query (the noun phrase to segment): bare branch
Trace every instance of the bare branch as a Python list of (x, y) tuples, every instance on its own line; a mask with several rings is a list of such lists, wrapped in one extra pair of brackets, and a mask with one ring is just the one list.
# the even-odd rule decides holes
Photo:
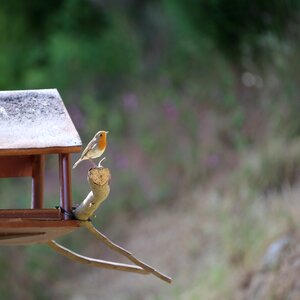
[(104, 243), (110, 248), (126, 257), (137, 265), (151, 273), (157, 277), (163, 280), (168, 283), (169, 283), (173, 282), (171, 278), (161, 273), (152, 267), (143, 262), (138, 259), (131, 253), (130, 252), (114, 243), (108, 238), (94, 227), (92, 223), (88, 221), (84, 221), (86, 222), (81, 222), (81, 225), (85, 227), (99, 239)]
[(47, 242), (47, 245), (60, 254), (74, 261), (75, 261), (95, 267), (110, 269), (118, 270), (122, 271), (138, 273), (147, 275), (149, 272), (140, 267), (126, 264), (118, 263), (96, 259), (95, 259), (80, 255), (66, 248), (52, 240)]

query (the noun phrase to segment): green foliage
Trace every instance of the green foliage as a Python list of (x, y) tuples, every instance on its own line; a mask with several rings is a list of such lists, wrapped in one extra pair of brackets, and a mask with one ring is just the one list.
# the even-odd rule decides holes
[(2, 48), (0, 56), (0, 64), (2, 71), (7, 76), (1, 76), (0, 89), (6, 89), (19, 87), (34, 88), (49, 86), (54, 86), (66, 89), (79, 83), (79, 86), (95, 85), (116, 78), (125, 78), (138, 70), (138, 43), (126, 17), (114, 11), (106, 12), (103, 8), (84, 0), (69, 0), (67, 1), (59, 1), (59, 5), (54, 1), (41, 3), (36, 1), (30, 1), (25, 5), (20, 0), (11, 4), (0, 5), (1, 26), (0, 33), (0, 44)]
[(235, 63), (239, 63), (247, 56), (253, 59), (258, 60), (263, 53), (262, 50), (270, 50), (272, 46), (264, 43), (266, 35), (270, 35), (276, 38), (283, 38), (288, 34), (287, 31), (296, 19), (299, 13), (300, 2), (296, 0), (280, 1), (273, 3), (267, 0), (261, 1), (218, 0), (212, 1), (205, 1), (190, 0), (182, 2), (177, 1), (186, 12), (195, 28), (200, 34), (204, 34), (213, 41), (220, 51), (231, 61)]
[(63, 2), (63, 4), (58, 16), (55, 17), (57, 28), (61, 30), (67, 34), (72, 36), (76, 38), (78, 36), (90, 38), (92, 37), (96, 37), (102, 33), (104, 29), (108, 26), (108, 17), (100, 6), (91, 3), (87, 1), (81, 0), (68, 0)]

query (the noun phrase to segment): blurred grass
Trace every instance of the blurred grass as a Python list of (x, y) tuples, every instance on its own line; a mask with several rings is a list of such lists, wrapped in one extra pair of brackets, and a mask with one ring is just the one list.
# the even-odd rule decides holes
[(271, 140), (268, 144), (262, 145), (258, 155), (250, 152), (245, 155), (248, 157), (247, 162), (242, 167), (240, 172), (245, 174), (241, 177), (246, 181), (245, 183), (249, 188), (251, 190), (255, 192), (268, 194), (270, 192), (274, 192), (279, 191), (283, 188), (292, 186), (299, 181), (300, 159), (299, 152), (300, 154), (300, 146), (299, 139), (295, 139), (291, 142), (279, 139), (280, 140)]
[[(190, 257), (191, 265), (199, 266), (182, 271), (177, 274), (189, 273), (187, 282), (182, 286), (177, 282), (179, 286), (171, 288), (176, 292), (174, 299), (190, 300), (195, 299), (245, 299), (244, 286), (248, 284), (252, 273), (256, 270), (260, 270), (266, 250), (271, 243), (283, 237), (288, 237), (291, 233), (299, 231), (299, 181), (293, 186), (283, 184), (280, 190), (275, 189), (266, 193), (258, 186), (253, 186), (248, 173), (244, 172), (244, 164), (234, 170), (232, 174), (228, 175), (225, 181), (217, 181), (198, 196), (200, 202), (190, 209), (190, 216), (198, 207), (203, 214), (208, 215), (207, 209), (213, 213), (206, 221), (202, 221), (201, 215), (193, 222), (198, 222), (199, 232), (195, 238), (198, 242), (209, 221), (210, 225), (210, 237), (198, 249), (198, 255)], [(188, 244), (194, 243), (192, 238), (185, 237), (180, 242)], [(243, 160), (246, 165), (251, 164), (253, 157), (246, 156)], [(200, 260), (200, 268), (197, 259), (202, 255), (204, 250), (206, 255)], [(258, 150), (252, 154), (261, 157), (262, 153)], [(271, 169), (269, 173), (260, 175), (263, 179), (275, 169)], [(164, 290), (166, 299), (173, 299)], [(289, 149), (289, 144), (284, 144)], [(285, 163), (289, 162), (288, 158)]]

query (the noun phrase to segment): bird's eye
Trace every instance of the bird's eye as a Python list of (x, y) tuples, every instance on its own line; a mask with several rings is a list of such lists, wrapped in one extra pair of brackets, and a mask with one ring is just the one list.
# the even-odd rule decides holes
[(100, 137), (102, 137), (102, 134), (100, 134)]

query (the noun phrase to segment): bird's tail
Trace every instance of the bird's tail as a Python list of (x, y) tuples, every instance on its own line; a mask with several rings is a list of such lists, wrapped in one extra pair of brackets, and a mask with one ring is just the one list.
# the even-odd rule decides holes
[(78, 164), (82, 161), (81, 157), (79, 160), (75, 162), (72, 168), (75, 169)]

